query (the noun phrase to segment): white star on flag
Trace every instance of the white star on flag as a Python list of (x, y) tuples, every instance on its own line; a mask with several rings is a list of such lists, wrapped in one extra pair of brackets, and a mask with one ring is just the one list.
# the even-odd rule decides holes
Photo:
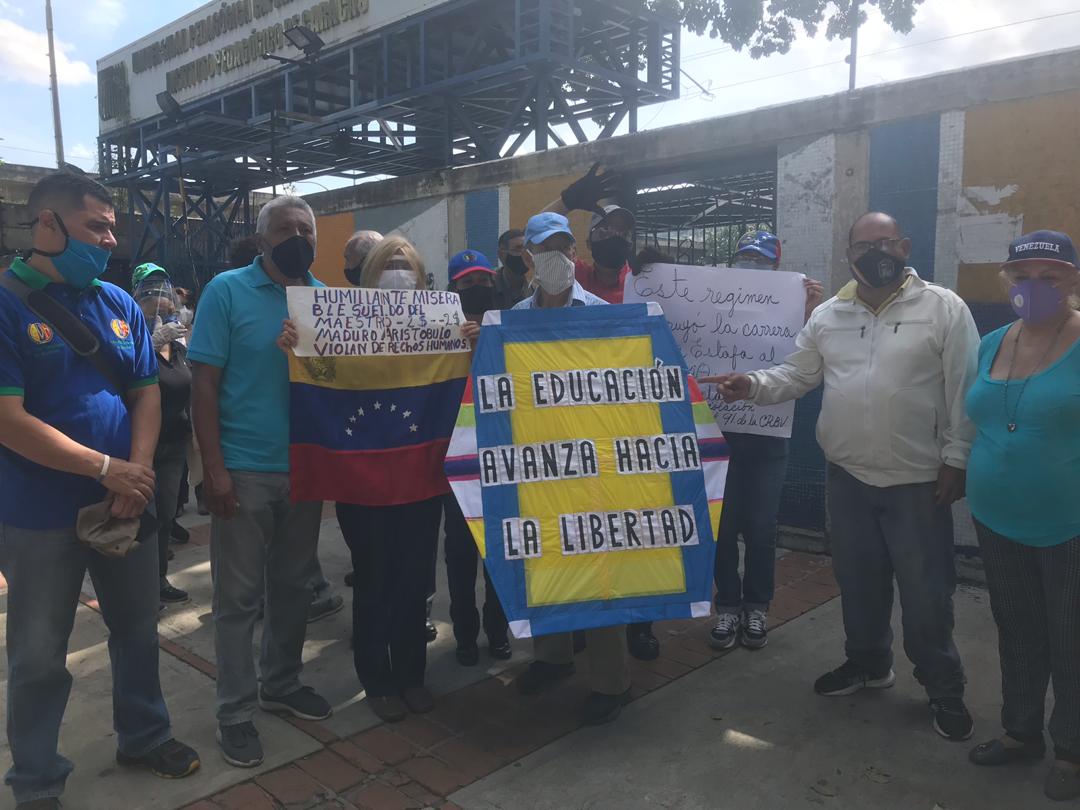
[(359, 416), (364, 416), (365, 414), (364, 409), (359, 407), (357, 412)]
[(407, 410), (403, 412), (403, 418), (408, 419), (412, 414), (412, 412), (408, 410)]
[(397, 409), (397, 408), (396, 404), (391, 404), (390, 409), (391, 412), (395, 412)]
[(353, 434), (353, 430), (349, 428), (346, 428), (346, 433), (348, 436), (352, 436)]
[(417, 432), (418, 430), (418, 425), (414, 424), (410, 424), (410, 431), (413, 432)]
[(357, 422), (357, 418), (354, 414), (352, 417), (351, 415), (349, 421), (353, 423)]
[(374, 404), (375, 411), (376, 410), (380, 410), (382, 406), (381, 402), (377, 401)]

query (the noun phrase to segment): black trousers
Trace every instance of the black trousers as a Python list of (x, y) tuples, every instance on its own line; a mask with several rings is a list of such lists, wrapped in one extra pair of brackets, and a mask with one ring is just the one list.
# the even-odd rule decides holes
[(478, 561), (484, 570), (485, 594), (483, 609), (483, 628), (489, 644), (500, 644), (507, 641), (508, 626), (506, 617), (494, 587), (479, 557), (478, 550), (456, 498), (450, 493), (444, 500), (445, 520), (445, 557), (450, 598), (450, 612), (456, 641), (459, 647), (470, 647), (476, 645), (481, 625), (481, 618), (477, 609), (475, 589)]
[(336, 505), (337, 516), (345, 540), (350, 550), (355, 574), (353, 589), (353, 634), (354, 664), (358, 678), (370, 697), (383, 697), (423, 685), (426, 665), (426, 604), (442, 508), (442, 497), (436, 497), (411, 504), (374, 507), (340, 503)]
[(1007, 734), (1021, 741), (1042, 739), (1047, 688), (1052, 679), (1055, 700), (1048, 727), (1058, 758), (1080, 764), (1080, 536), (1053, 547), (1028, 547), (996, 533), (975, 520), (976, 529), (987, 578), (992, 611), (998, 630), (1003, 695), (1002, 724)]

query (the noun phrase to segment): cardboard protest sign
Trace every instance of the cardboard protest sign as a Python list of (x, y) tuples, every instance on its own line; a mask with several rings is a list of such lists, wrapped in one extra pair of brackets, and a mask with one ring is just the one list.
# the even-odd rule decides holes
[(727, 466), (727, 448), (709, 408), (685, 368), (675, 339), (656, 304), (490, 312), (485, 317), (470, 377), (446, 459), (446, 473), (517, 638), (639, 621), (708, 615), (713, 584), (714, 528), (718, 526)]
[(443, 463), (470, 365), (470, 343), (460, 335), (464, 317), (457, 294), (445, 292), (291, 287), (287, 291), (289, 310), (301, 340), (290, 358), (290, 481), (293, 500), (326, 500), (369, 505), (389, 505), (413, 502), (448, 492)]
[[(623, 297), (626, 303), (650, 301), (660, 304), (681, 348), (691, 374), (697, 377), (757, 370), (779, 365), (795, 349), (795, 339), (803, 325), (806, 298), (802, 275), (797, 273), (659, 264), (653, 264), (637, 276), (627, 275)], [(790, 437), (794, 412), (794, 402), (763, 406), (747, 402), (724, 403), (715, 386), (706, 386), (703, 390), (722, 431)]]

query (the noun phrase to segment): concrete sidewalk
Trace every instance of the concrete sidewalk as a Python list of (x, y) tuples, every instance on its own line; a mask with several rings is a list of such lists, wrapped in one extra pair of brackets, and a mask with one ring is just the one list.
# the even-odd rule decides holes
[[(508, 684), (531, 652), (531, 643), (516, 641), (514, 661), (498, 667), (484, 655), (480, 667), (461, 668), (454, 659), (442, 571), (435, 613), (441, 636), (429, 649), (428, 683), (439, 698), (434, 713), (385, 726), (368, 710), (356, 680), (348, 646), (349, 596), (340, 585), (350, 563), (336, 523), (327, 513), (319, 551), (327, 578), (346, 596), (346, 610), (309, 628), (304, 679), (332, 700), (336, 716), (321, 724), (282, 720), (260, 712), (256, 718), (268, 759), (258, 770), (238, 770), (223, 763), (213, 736), (214, 668), (206, 519), (186, 518), (194, 542), (178, 549), (169, 577), (192, 594), (191, 604), (169, 609), (161, 621), (161, 677), (178, 736), (200, 749), (204, 768), (190, 779), (170, 782), (115, 767), (106, 633), (88, 589), (68, 652), (75, 683), (61, 735), (61, 750), (77, 764), (63, 802), (68, 810), (283, 810), (418, 810), (422, 808), (734, 807), (933, 808), (1040, 807), (1040, 767), (1009, 773), (976, 772), (964, 759), (968, 746), (947, 743), (931, 733), (924, 701), (911, 683), (909, 664), (898, 662), (899, 685), (891, 692), (830, 701), (814, 697), (809, 686), (816, 675), (839, 662), (841, 638), (836, 588), (827, 558), (789, 552), (777, 561), (778, 591), (770, 614), (775, 628), (768, 649), (755, 654), (740, 650), (721, 656), (707, 645), (710, 619), (658, 623), (663, 655), (656, 662), (631, 662), (634, 701), (617, 722), (599, 729), (579, 730), (575, 712), (588, 691), (585, 660), (579, 659), (578, 674), (548, 694), (524, 701)], [(959, 641), (967, 660), (979, 737), (995, 734), (998, 705), (995, 635), (984, 593), (965, 590), (958, 599)], [(10, 793), (1, 790), (0, 810), (12, 807)], [(6, 747), (0, 744), (0, 763), (10, 761)], [(4, 616), (0, 581), (0, 625)]]
[(842, 662), (840, 603), (837, 599), (771, 633), (769, 646), (761, 652), (738, 651), (679, 680), (678, 687), (658, 690), (629, 706), (614, 725), (593, 729), (582, 729), (451, 796), (465, 810), (604, 808), (676, 808), (683, 810), (722, 808), (873, 810), (977, 810), (1060, 806), (1042, 797), (1042, 781), (1049, 764), (1011, 769), (980, 769), (967, 763), (967, 750), (977, 742), (998, 734), (999, 678), (996, 635), (985, 592), (964, 588), (957, 595), (957, 638), (969, 675), (968, 702), (977, 722), (975, 736), (969, 743), (949, 743), (931, 730), (926, 700), (897, 644), (897, 685), (891, 689), (826, 700), (811, 692), (814, 678)]

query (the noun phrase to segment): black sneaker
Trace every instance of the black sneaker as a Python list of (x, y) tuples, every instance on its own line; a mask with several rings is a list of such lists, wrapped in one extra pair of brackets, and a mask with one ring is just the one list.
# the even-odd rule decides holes
[(170, 779), (178, 779), (186, 777), (198, 770), (201, 763), (197, 752), (190, 747), (174, 739), (170, 739), (156, 748), (138, 757), (131, 757), (117, 751), (116, 760), (121, 765), (145, 768), (158, 777)]
[(466, 645), (458, 646), (455, 653), (457, 661), (460, 665), (470, 667), (479, 664), (479, 647), (475, 644), (471, 645)]
[(49, 797), (18, 803), (15, 810), (59, 810), (62, 806), (59, 799), (55, 797)]
[(1053, 801), (1066, 801), (1080, 797), (1080, 765), (1059, 759), (1053, 765), (1047, 774), (1044, 784), (1044, 794)]
[(634, 658), (644, 661), (656, 660), (660, 654), (660, 643), (653, 633), (651, 622), (640, 623), (627, 625), (626, 632), (629, 651)]
[(489, 653), (491, 657), (497, 660), (509, 660), (512, 656), (512, 647), (509, 639), (504, 639), (499, 641), (489, 641)]
[(561, 664), (553, 664), (541, 661), (534, 661), (514, 680), (519, 694), (526, 695), (533, 695), (539, 693), (549, 686), (575, 673), (575, 666), (573, 662)]
[(622, 706), (629, 701), (630, 689), (620, 695), (612, 695), (595, 692), (591, 692), (582, 707), (579, 717), (581, 723), (588, 726), (599, 725), (613, 721), (620, 715)]
[(217, 739), (220, 745), (224, 759), (227, 763), (236, 767), (245, 768), (255, 767), (262, 763), (264, 754), (257, 731), (252, 722), (245, 722), (234, 725), (219, 726), (217, 733)]
[(160, 602), (163, 604), (181, 604), (189, 601), (189, 594), (185, 591), (174, 587), (166, 580), (162, 578), (159, 591)]
[(930, 700), (929, 704), (933, 715), (933, 727), (936, 732), (946, 739), (953, 741), (963, 741), (969, 739), (973, 732), (973, 720), (961, 697), (944, 697)]
[(768, 643), (767, 632), (767, 614), (761, 610), (750, 610), (745, 615), (742, 621), (742, 629), (741, 640), (742, 646), (752, 650), (762, 649)]
[(171, 543), (180, 545), (189, 543), (190, 535), (189, 531), (178, 523), (174, 521), (172, 524), (170, 532), (170, 541)]
[(993, 767), (1011, 764), (1038, 761), (1045, 757), (1046, 747), (1044, 739), (1025, 741), (1018, 745), (1006, 745), (1003, 739), (996, 738), (978, 745), (969, 752), (969, 760), (976, 765)]
[(713, 628), (710, 632), (710, 644), (713, 648), (721, 651), (731, 649), (738, 642), (741, 625), (741, 620), (738, 613), (724, 612), (719, 614)]
[(302, 687), (289, 695), (274, 697), (269, 696), (260, 688), (258, 700), (260, 707), (266, 711), (277, 713), (287, 713), (304, 720), (317, 721), (326, 719), (332, 715), (332, 709), (329, 703), (315, 692), (311, 687)]
[(814, 689), (819, 695), (828, 696), (844, 696), (852, 694), (865, 688), (880, 689), (892, 687), (895, 682), (895, 673), (890, 669), (886, 674), (879, 676), (868, 672), (860, 666), (849, 660), (840, 667), (820, 677), (814, 684)]
[(426, 619), (426, 642), (429, 644), (435, 641), (438, 636), (438, 630), (435, 624), (430, 619)]
[(313, 623), (325, 618), (338, 612), (342, 609), (344, 602), (343, 597), (337, 594), (333, 594), (326, 598), (314, 600), (309, 607), (308, 612), (307, 623)]

